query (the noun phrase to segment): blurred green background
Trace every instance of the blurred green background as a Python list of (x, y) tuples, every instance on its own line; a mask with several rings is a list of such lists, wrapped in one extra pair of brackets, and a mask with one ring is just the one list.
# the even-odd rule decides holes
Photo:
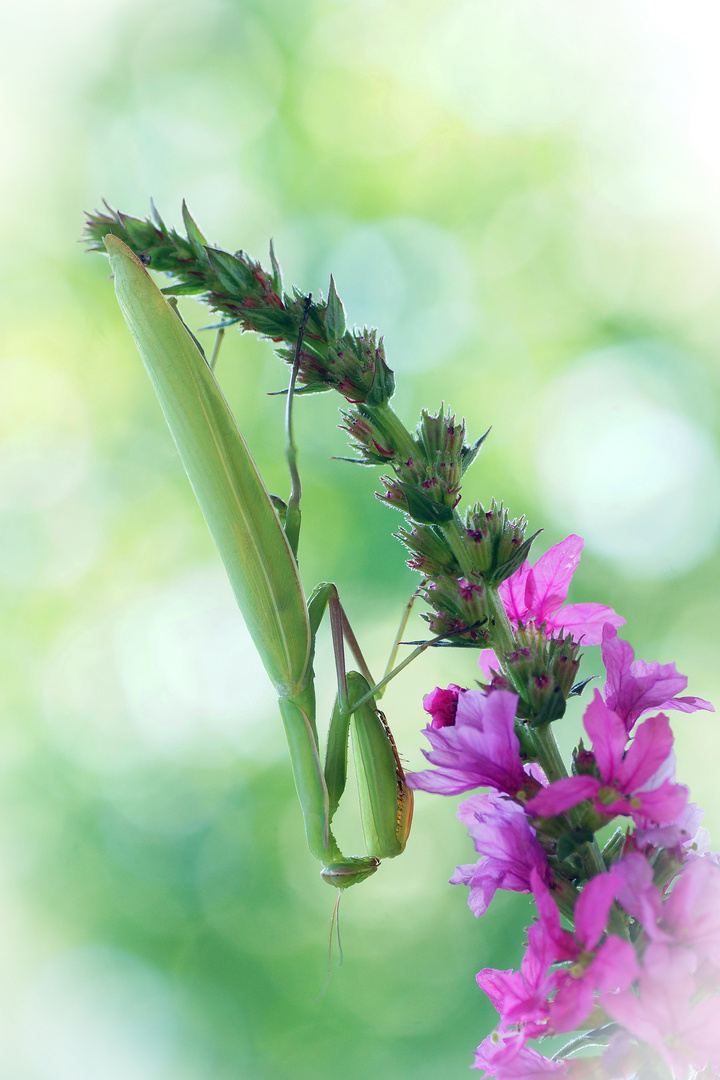
[[(109, 202), (144, 217), (152, 195), (167, 222), (179, 224), (182, 197), (213, 242), (264, 257), (272, 235), (289, 284), (325, 291), (331, 269), (351, 322), (379, 326), (398, 377), (397, 410), (411, 427), (421, 408), (447, 403), (466, 417), (471, 436), (494, 429), (465, 486), (466, 499), (499, 497), (542, 532), (537, 554), (572, 531), (586, 536), (586, 549), (570, 599), (610, 603), (623, 614), (638, 657), (677, 662), (693, 692), (718, 701), (720, 252), (717, 13), (710, 1), (681, 10), (669, 1), (580, 5), (570, 0), (201, 0), (28, 0), (0, 11), (2, 51), (0, 539), (3, 616), (0, 703), (0, 1076), (15, 1080), (305, 1080), (328, 1077), (430, 1080), (463, 1075), (495, 1016), (473, 983), (480, 967), (517, 965), (530, 908), (525, 897), (503, 898), (478, 923), (446, 879), (473, 854), (450, 801), (420, 796), (408, 852), (343, 900), (344, 961), (323, 995), (333, 894), (307, 852), (275, 705), (113, 297), (106, 261), (78, 246), (83, 210)], [(413, 579), (393, 533), (401, 519), (373, 499), (377, 475), (331, 459), (346, 452), (333, 396), (300, 401), (296, 412), (305, 486), (304, 578), (336, 580), (372, 666), (380, 669)], [(223, 348), (219, 374), (270, 488), (284, 494), (281, 399), (266, 396), (286, 379), (269, 345), (231, 332)], [(473, 654), (444, 651), (409, 670), (384, 699), (398, 743), (411, 768), (420, 767), (421, 696), (436, 684), (475, 678)], [(676, 716), (678, 767), (717, 838), (720, 821), (714, 716)], [(324, 641), (318, 671), (326, 711), (333, 695), (329, 648)], [(562, 744), (573, 745), (577, 710), (562, 723)], [(191, 300), (182, 309), (194, 327), (209, 320)], [(346, 850), (358, 843), (352, 814), (345, 823)], [(584, 673), (600, 670), (596, 650), (588, 650)]]

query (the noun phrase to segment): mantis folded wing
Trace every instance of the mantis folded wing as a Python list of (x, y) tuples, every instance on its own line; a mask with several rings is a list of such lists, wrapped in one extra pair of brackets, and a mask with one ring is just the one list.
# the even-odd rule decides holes
[[(316, 724), (313, 663), (316, 630), (326, 605), (333, 602), (334, 586), (320, 586), (306, 604), (294, 554), (255, 464), (211, 370), (183, 322), (154, 283), (142, 263), (123, 242), (111, 234), (105, 237), (118, 301), (145, 364), (194, 491), (226, 569), (239, 606), (269, 676), (277, 690), (310, 852), (323, 864), (322, 877), (342, 890), (375, 872), (380, 860), (403, 852), (412, 816), (412, 792), (407, 788), (392, 736), (370, 693), (371, 685), (362, 674), (341, 672), (338, 700), (329, 730), (325, 764), (321, 765)], [(344, 858), (332, 834), (331, 822), (346, 783), (348, 730), (352, 720), (362, 820), (369, 855), (356, 858)]]

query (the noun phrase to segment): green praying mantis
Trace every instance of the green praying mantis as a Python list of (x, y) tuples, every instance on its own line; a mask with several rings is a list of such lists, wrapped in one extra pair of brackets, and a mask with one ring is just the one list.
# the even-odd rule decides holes
[[(286, 426), (292, 489), (283, 524), (207, 361), (176, 310), (154, 283), (140, 259), (119, 239), (110, 233), (103, 239), (110, 258), (117, 298), (152, 382), (192, 486), (228, 574), (237, 602), (268, 674), (277, 691), (310, 852), (322, 864), (321, 877), (341, 890), (374, 874), (381, 860), (403, 852), (411, 824), (413, 802), (390, 730), (373, 697), (420, 649), (374, 686), (332, 584), (319, 584), (306, 602), (296, 563), (300, 492), (292, 434), (292, 396), (295, 368), (287, 402)], [(324, 763), (320, 754), (316, 717), (313, 662), (317, 630), (328, 609), (337, 663), (338, 693), (329, 728)], [(344, 857), (332, 833), (332, 822), (346, 785), (349, 732), (353, 739), (362, 824), (368, 855)], [(343, 641), (349, 644), (361, 671), (345, 672)]]

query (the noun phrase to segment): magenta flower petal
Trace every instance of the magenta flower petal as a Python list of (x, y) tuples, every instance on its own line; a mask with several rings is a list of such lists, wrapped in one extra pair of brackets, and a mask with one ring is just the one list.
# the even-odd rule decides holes
[(652, 867), (646, 858), (638, 852), (631, 852), (616, 863), (611, 872), (618, 884), (617, 900), (626, 912), (641, 923), (648, 937), (652, 940), (667, 940), (668, 936), (658, 926), (662, 913), (662, 907), (660, 889), (654, 884)]
[(709, 849), (709, 834), (701, 825), (705, 813), (694, 803), (688, 803), (683, 811), (671, 825), (653, 826), (647, 829), (636, 829), (633, 836), (636, 847), (642, 852), (649, 847), (675, 849), (677, 854), (682, 855), (691, 848), (696, 853), (702, 854)]
[(674, 824), (682, 814), (688, 801), (689, 791), (685, 786), (665, 781), (660, 787), (647, 791), (641, 791), (636, 794), (635, 799), (639, 804), (638, 808), (632, 807), (630, 813), (634, 820), (642, 827), (646, 827), (653, 822), (660, 825)]
[(478, 658), (478, 665), (485, 680), (490, 680), (492, 669), (496, 671), (501, 667), (493, 649), (481, 649)]
[(610, 934), (599, 950), (595, 959), (586, 971), (595, 989), (601, 992), (624, 990), (638, 977), (640, 967), (635, 949), (631, 943)]
[(720, 1063), (720, 1028), (717, 1023), (717, 998), (697, 1001), (698, 984), (695, 974), (695, 959), (690, 951), (651, 943), (644, 953), (638, 993), (629, 990), (602, 995), (600, 1003), (606, 1012), (638, 1039), (655, 1047), (676, 1076), (690, 1075), (690, 1066), (702, 1067), (709, 1059), (716, 1068)]
[(678, 941), (697, 950), (701, 955), (709, 959), (720, 969), (720, 867), (709, 858), (695, 858), (684, 868), (663, 906), (663, 917), (666, 927)]
[(449, 684), (446, 690), (438, 687), (423, 698), (423, 709), (431, 715), (431, 726), (436, 729), (453, 725), (455, 720), (458, 699), (461, 693), (465, 693), (464, 689), (454, 684)]
[(518, 696), (500, 689), (487, 696), (480, 690), (468, 690), (459, 696), (455, 724), (436, 730), (430, 726), (424, 732), (433, 749), (422, 752), (435, 769), (405, 775), (410, 787), (446, 795), (459, 794), (477, 787), (491, 787), (514, 796), (527, 780), (519, 754), (519, 743), (514, 730), (514, 723)]
[(530, 873), (534, 868), (542, 875), (547, 874), (547, 857), (521, 806), (495, 792), (471, 796), (459, 805), (457, 816), (467, 826), (477, 852), (482, 856), (477, 864), (468, 864), (457, 868), (450, 884), (463, 884), (470, 887), (468, 903), (476, 917), (484, 913), (498, 888), (526, 893), (531, 891)]
[(527, 1036), (521, 1032), (492, 1032), (477, 1049), (472, 1068), (484, 1070), (486, 1080), (535, 1080), (549, 1076), (560, 1077), (569, 1075), (567, 1063), (548, 1059), (525, 1045)]
[(528, 610), (532, 612), (537, 622), (543, 622), (564, 603), (573, 574), (579, 562), (584, 540), (576, 535), (572, 535), (553, 547), (539, 559), (528, 575), (525, 592), (525, 601)]
[(528, 939), (530, 943), (531, 934), (535, 933), (539, 936), (535, 940), (536, 951), (541, 952), (540, 941), (544, 942), (543, 948), (550, 963), (566, 960), (575, 960), (578, 950), (572, 935), (561, 927), (559, 910), (546, 884), (537, 872), (533, 871), (531, 875), (532, 888), (538, 910), (539, 922), (528, 931)]
[(700, 710), (715, 711), (713, 704), (706, 700), (695, 696), (684, 696), (682, 697), (676, 697), (664, 702), (659, 706), (661, 709), (668, 708), (685, 713), (688, 713)]
[(572, 576), (578, 564), (584, 541), (579, 536), (571, 535), (553, 547), (532, 567), (526, 562), (509, 578), (499, 586), (499, 593), (510, 621), (516, 624), (532, 620), (539, 625), (544, 623), (548, 635), (562, 630), (589, 645), (600, 643), (603, 625), (620, 626), (626, 621), (608, 606), (590, 603), (562, 606), (566, 598)]
[(527, 1036), (533, 1037), (544, 1033), (549, 1007), (549, 996), (556, 989), (558, 974), (552, 967), (557, 955), (556, 929), (559, 936), (566, 933), (554, 927), (548, 932), (544, 926), (536, 923), (528, 929), (528, 945), (523, 958), (520, 971), (484, 969), (476, 977), (479, 986), (489, 997), (500, 1015), (503, 1026), (523, 1024)]
[(487, 968), (482, 970), (477, 974), (476, 979), (479, 987), (487, 996), (498, 1013), (502, 1016), (506, 1006), (506, 1001), (512, 986), (511, 978), (515, 975), (512, 969), (497, 969)]
[(665, 764), (672, 751), (673, 737), (668, 718), (662, 713), (644, 720), (639, 726), (616, 773), (619, 786), (626, 792), (639, 791)]
[(621, 718), (606, 706), (599, 692), (596, 688), (592, 699), (585, 711), (583, 718), (585, 730), (592, 740), (593, 750), (602, 778), (607, 783), (614, 779), (622, 763), (624, 750), (627, 743), (627, 732)]
[(633, 945), (612, 935), (608, 936), (593, 957), (593, 952), (606, 931), (611, 906), (623, 884), (622, 880), (611, 872), (597, 875), (586, 884), (575, 906), (575, 939), (572, 953), (568, 958), (574, 961), (572, 965), (557, 973), (558, 990), (549, 1010), (550, 1027), (556, 1031), (570, 1031), (580, 1027), (593, 1010), (596, 991), (625, 989), (637, 976), (639, 966)]
[[(595, 809), (598, 813), (610, 816), (621, 815), (631, 816), (642, 828), (653, 822), (670, 825), (683, 812), (687, 799), (687, 789), (662, 777), (674, 775), (674, 760), (672, 756), (672, 735), (667, 717), (660, 715), (646, 719), (641, 725), (626, 752), (627, 730), (622, 719), (603, 702), (597, 689), (583, 717), (584, 726), (593, 743), (593, 751), (603, 782), (593, 781), (596, 787), (587, 797), (593, 797)], [(568, 785), (568, 780), (556, 782), (538, 796), (541, 806), (550, 803), (552, 798), (547, 795), (559, 784)], [(554, 797), (555, 805), (568, 800), (571, 789), (562, 788)], [(537, 813), (536, 800), (531, 800), (530, 811)]]
[(501, 1017), (503, 1025), (522, 1024), (529, 1035), (542, 1034), (547, 1020), (549, 994), (555, 989), (556, 981), (553, 973), (549, 971), (549, 964), (543, 958), (535, 956), (529, 947), (525, 954), (520, 971), (484, 969), (476, 977), (478, 985), (488, 996)]
[(642, 714), (653, 709), (673, 709), (684, 712), (691, 712), (700, 709), (715, 711), (710, 703), (701, 698), (676, 696), (687, 687), (687, 678), (677, 672), (674, 664), (649, 663), (634, 659), (634, 651), (628, 643), (618, 638), (616, 629), (608, 624), (603, 628), (602, 657), (607, 673), (607, 679), (604, 689), (604, 697), (608, 707), (619, 714), (629, 731)]
[(621, 886), (621, 882), (610, 873), (601, 873), (592, 878), (585, 886), (575, 906), (575, 936), (588, 950), (593, 950), (607, 928), (608, 917), (611, 906)]
[(596, 992), (625, 990), (638, 975), (639, 967), (635, 950), (631, 944), (610, 934), (590, 964), (576, 975), (570, 970), (565, 973), (565, 977), (551, 1005), (549, 1016), (551, 1028), (558, 1033), (580, 1029), (594, 1008)]
[(600, 783), (596, 778), (582, 775), (565, 778), (555, 781), (524, 804), (526, 811), (535, 817), (551, 817), (561, 813), (595, 795), (600, 787)]
[(549, 1015), (551, 1030), (558, 1033), (572, 1031), (580, 1028), (591, 1012), (594, 1004), (594, 988), (590, 979), (569, 977), (560, 987), (552, 1003)]
[(477, 919), (486, 912), (498, 889), (508, 887), (499, 868), (487, 864), (482, 859), (479, 863), (463, 864), (457, 867), (455, 872), (448, 882), (453, 885), (463, 885), (469, 887), (468, 906)]
[(514, 574), (500, 584), (498, 591), (510, 619), (515, 622), (525, 622), (528, 613), (528, 609), (525, 599), (526, 585), (531, 569), (527, 561), (518, 568)]
[(566, 634), (570, 634), (577, 640), (582, 639), (583, 645), (592, 646), (600, 644), (602, 640), (603, 628), (607, 624), (617, 627), (625, 625), (625, 619), (608, 606), (594, 603), (581, 603), (562, 606), (558, 612), (547, 620), (548, 627), (555, 631), (562, 631)]

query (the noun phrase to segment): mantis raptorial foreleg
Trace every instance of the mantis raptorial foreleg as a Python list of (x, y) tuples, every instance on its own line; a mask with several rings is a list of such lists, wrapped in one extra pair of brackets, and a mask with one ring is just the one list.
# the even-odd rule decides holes
[[(373, 682), (363, 661), (357, 661), (364, 674), (353, 672), (339, 678), (342, 689), (331, 725), (325, 764), (321, 763), (316, 723), (313, 663), (316, 633), (323, 611), (331, 599), (336, 636), (354, 642), (332, 586), (321, 586), (306, 605), (295, 556), (299, 526), (299, 492), (285, 530), (209, 366), (190, 332), (151, 279), (143, 263), (112, 233), (104, 239), (112, 264), (117, 298), (151, 379), (183, 463), (228, 574), (239, 605), (270, 679), (277, 689), (310, 851), (323, 864), (322, 877), (340, 889), (366, 878), (376, 870), (380, 858), (395, 856), (404, 849), (413, 808), (392, 737), (373, 700)], [(331, 820), (345, 786), (347, 766), (347, 732), (353, 715), (360, 803), (370, 854), (353, 859), (343, 856), (332, 833)]]
[[(338, 693), (329, 728), (324, 771), (329, 800), (328, 817), (331, 822), (345, 788), (347, 776), (347, 757), (348, 737), (352, 733), (360, 800), (361, 822), (369, 855), (379, 860), (396, 856), (404, 849), (412, 820), (413, 795), (406, 785), (403, 771), (392, 734), (383, 714), (377, 707), (373, 697), (374, 681), (344, 612), (335, 585), (323, 584), (316, 589), (310, 600), (311, 624), (321, 616), (326, 606), (329, 611), (338, 682)], [(338, 864), (323, 870), (323, 877), (338, 885), (347, 871)], [(348, 644), (361, 672), (346, 672), (344, 642)]]

